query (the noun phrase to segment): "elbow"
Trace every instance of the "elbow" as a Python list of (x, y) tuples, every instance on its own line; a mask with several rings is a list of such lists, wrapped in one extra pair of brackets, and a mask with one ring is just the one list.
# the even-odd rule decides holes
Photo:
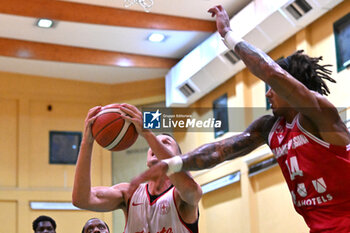
[(79, 198), (76, 197), (78, 196), (73, 193), (72, 198), (72, 204), (76, 207), (81, 208), (81, 203), (79, 199)]
[(203, 193), (202, 189), (200, 185), (197, 185), (197, 190), (196, 195), (194, 199), (196, 204), (198, 204), (202, 197)]
[(73, 193), (72, 198), (72, 204), (76, 207), (83, 209), (87, 208), (86, 207), (85, 203), (84, 202), (80, 197), (79, 199), (79, 195)]
[(74, 200), (73, 198), (72, 203), (75, 207), (82, 209), (84, 209), (88, 210), (89, 208), (89, 207), (86, 203), (79, 200)]
[(196, 183), (192, 185), (194, 186), (189, 188), (191, 188), (192, 192), (189, 192), (190, 197), (186, 198), (188, 199), (188, 203), (192, 205), (197, 205), (202, 197), (203, 194), (201, 186), (198, 184)]
[(276, 64), (276, 66), (272, 66), (266, 67), (265, 78), (266, 79), (262, 81), (264, 81), (271, 86), (273, 86), (275, 82), (279, 82), (280, 79), (285, 79), (286, 75), (286, 71), (284, 70)]

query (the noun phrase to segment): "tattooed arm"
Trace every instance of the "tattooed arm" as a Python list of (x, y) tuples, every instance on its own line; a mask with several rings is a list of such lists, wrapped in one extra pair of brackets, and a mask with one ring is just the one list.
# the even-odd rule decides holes
[[(220, 141), (206, 144), (196, 149), (191, 152), (179, 157), (182, 162), (181, 168), (174, 172), (200, 170), (213, 167), (218, 164), (224, 161), (233, 159), (247, 154), (266, 142), (267, 144), (268, 135), (276, 119), (274, 116), (265, 115), (255, 121), (242, 133)], [(171, 165), (162, 160), (153, 166), (151, 168), (132, 180), (129, 189), (129, 193), (133, 192), (139, 184), (149, 180), (157, 180), (158, 177), (164, 176), (168, 169), (170, 170)]]
[(275, 117), (266, 115), (258, 119), (251, 124), (243, 133), (215, 142), (206, 144), (182, 156), (183, 163), (182, 170), (185, 171), (200, 170), (212, 167), (224, 161), (233, 159), (247, 154), (267, 142), (268, 134), (272, 126), (275, 121)]

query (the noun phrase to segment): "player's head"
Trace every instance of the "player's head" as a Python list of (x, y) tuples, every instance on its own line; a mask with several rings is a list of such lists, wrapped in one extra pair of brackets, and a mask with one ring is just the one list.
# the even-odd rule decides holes
[(82, 230), (82, 233), (110, 233), (110, 231), (108, 226), (105, 222), (100, 219), (96, 218), (90, 218), (85, 224)]
[(322, 59), (322, 57), (310, 57), (302, 52), (303, 50), (299, 50), (294, 53), (286, 58), (278, 60), (277, 63), (285, 70), (295, 78), (302, 83), (309, 89), (317, 92), (323, 95), (328, 95), (330, 92), (324, 80), (329, 80), (327, 81), (335, 82), (336, 81), (329, 76), (332, 71), (326, 68), (332, 65), (320, 65), (319, 63)]
[(46, 231), (44, 232), (51, 233), (55, 233), (56, 227), (56, 223), (51, 217), (42, 215), (35, 219), (32, 224), (32, 227), (35, 233), (40, 233)]
[[(181, 154), (181, 149), (177, 142), (176, 141), (170, 134), (163, 133), (157, 136), (157, 137), (160, 142), (170, 151), (175, 155)], [(149, 167), (156, 163), (158, 160), (150, 147), (147, 154), (147, 166)]]
[[(332, 65), (320, 65), (319, 62), (323, 57), (310, 57), (302, 52), (304, 50), (299, 50), (294, 53), (286, 58), (280, 59), (276, 61), (279, 65), (282, 68), (303, 84), (310, 90), (320, 93), (322, 95), (327, 95), (330, 93), (328, 88), (324, 80), (335, 82), (335, 80), (330, 77), (331, 71), (326, 68)], [(289, 104), (285, 100), (280, 97), (271, 89), (266, 93), (266, 97), (270, 100), (272, 110), (275, 116), (282, 116), (289, 113), (291, 109)]]

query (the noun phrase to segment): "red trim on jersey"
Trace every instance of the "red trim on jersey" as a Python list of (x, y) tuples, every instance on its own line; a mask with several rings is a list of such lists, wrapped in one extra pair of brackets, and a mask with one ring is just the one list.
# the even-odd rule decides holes
[(298, 113), (297, 115), (293, 120), (291, 123), (286, 122), (286, 128), (291, 129), (294, 127), (295, 123), (298, 118)]
[(269, 134), (268, 137), (268, 145), (271, 145), (271, 139), (275, 131), (275, 130), (279, 123), (281, 119), (282, 118), (278, 118), (275, 122), (271, 129)]
[(148, 190), (148, 184), (149, 186), (148, 182), (145, 186), (146, 190), (146, 192), (149, 203), (151, 206), (155, 204), (160, 197), (161, 197), (171, 190), (171, 189), (168, 190), (160, 195), (152, 202), (151, 201)]
[(313, 141), (322, 146), (328, 149), (337, 155), (346, 159), (350, 159), (346, 153), (350, 148), (350, 144), (343, 146), (335, 145), (327, 142), (317, 137), (302, 127), (299, 121), (299, 118), (297, 114), (298, 119), (297, 120), (297, 127), (302, 133)]
[(174, 204), (176, 208), (177, 214), (181, 223), (182, 223), (187, 230), (191, 233), (193, 233), (188, 227), (186, 223), (184, 222), (179, 213), (178, 207), (177, 207), (175, 199), (175, 187), (173, 190), (173, 198)]
[(302, 127), (299, 121), (299, 117), (297, 121), (297, 126), (301, 132), (302, 132), (311, 139), (317, 143), (327, 148), (330, 148), (330, 143), (326, 142), (312, 134)]

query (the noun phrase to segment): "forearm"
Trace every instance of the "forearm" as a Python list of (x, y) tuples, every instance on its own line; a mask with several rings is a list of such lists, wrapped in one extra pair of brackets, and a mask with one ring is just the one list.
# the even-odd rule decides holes
[(182, 200), (188, 204), (193, 205), (197, 205), (200, 200), (202, 196), (202, 192), (201, 188), (193, 179), (189, 174), (188, 172), (178, 172), (180, 173), (175, 173), (169, 176), (170, 179), (172, 184), (174, 185)]
[(202, 146), (182, 156), (182, 163), (183, 161), (182, 171), (187, 171), (200, 170), (210, 168), (215, 166), (221, 162), (224, 161), (223, 155), (222, 153), (221, 155), (219, 151), (217, 151), (218, 145), (217, 143), (210, 143)]
[(222, 30), (221, 34), (223, 38), (223, 41), (227, 48), (233, 50), (238, 54), (241, 59), (252, 73), (265, 82), (269, 83), (269, 79), (270, 75), (277, 71), (275, 70), (280, 70), (280, 68), (275, 61), (270, 58), (266, 53), (257, 48), (245, 41), (230, 30), (229, 31), (225, 30)]
[(250, 152), (257, 147), (256, 143), (249, 133), (244, 133), (237, 135), (217, 142), (206, 144), (198, 148), (187, 154), (183, 155), (182, 159), (183, 163), (182, 170), (185, 171), (201, 170), (213, 167), (220, 163), (224, 161), (233, 159), (244, 155)]
[(150, 131), (145, 133), (144, 132), (143, 136), (152, 150), (153, 152), (159, 160), (170, 158), (174, 156), (157, 138), (155, 134), (152, 132)]
[(224, 157), (219, 153), (216, 150), (218, 147), (217, 143), (210, 143), (212, 144), (207, 144), (189, 153), (182, 156), (177, 156), (170, 159), (164, 160), (168, 165), (168, 175), (172, 183), (177, 190), (182, 200), (189, 204), (193, 205), (197, 205), (202, 195), (202, 191), (200, 187), (186, 171), (195, 170), (199, 170), (212, 167), (219, 163), (223, 161)]
[(91, 192), (91, 160), (93, 145), (92, 143), (86, 143), (83, 141), (81, 145), (77, 162), (74, 181), (72, 199), (73, 197), (73, 204), (76, 205), (80, 206), (85, 203), (86, 204), (89, 200)]
[(291, 80), (286, 78), (286, 72), (270, 57), (266, 53), (246, 42), (242, 42), (235, 45), (235, 50), (250, 71), (257, 77), (271, 86), (275, 91), (283, 93), (287, 96), (289, 92), (292, 92), (291, 85)]
[(295, 85), (294, 79), (291, 79), (286, 77), (288, 74), (272, 59), (264, 52), (245, 41), (240, 38), (232, 31), (229, 31), (224, 34), (224, 42), (227, 48), (234, 50), (245, 64), (250, 71), (257, 77), (272, 87), (272, 89), (279, 93), (286, 98), (292, 93)]
[(127, 183), (123, 183), (110, 187), (103, 186), (91, 187), (91, 166), (93, 143), (85, 143), (84, 140), (81, 146), (77, 163), (75, 176), (73, 188), (72, 201), (74, 205), (80, 208), (89, 210), (102, 212), (114, 210), (123, 206), (126, 206), (125, 203), (124, 197), (121, 190), (125, 190), (129, 187)]
[[(189, 173), (185, 172), (179, 172), (169, 176), (171, 182), (177, 190), (182, 200), (191, 205), (196, 205), (199, 201), (201, 197), (201, 190), (197, 183), (192, 178)], [(160, 160), (171, 158), (175, 155), (163, 145), (161, 141), (151, 132), (148, 132), (143, 135), (146, 140), (151, 148), (153, 152), (157, 157)]]
[(259, 49), (246, 42), (242, 42), (235, 45), (235, 50), (250, 71), (257, 77), (268, 84), (278, 95), (286, 100), (292, 107), (296, 108), (300, 108), (299, 111), (304, 111), (303, 107), (304, 108), (314, 107), (318, 106), (315, 96), (301, 83), (284, 70), (273, 60), (265, 53)]
[(250, 71), (256, 76), (266, 82), (269, 82), (269, 75), (276, 71), (276, 69), (278, 66), (275, 61), (271, 59), (268, 55), (259, 49), (253, 46), (247, 42), (244, 41), (239, 43), (234, 47), (235, 51), (240, 57)]

